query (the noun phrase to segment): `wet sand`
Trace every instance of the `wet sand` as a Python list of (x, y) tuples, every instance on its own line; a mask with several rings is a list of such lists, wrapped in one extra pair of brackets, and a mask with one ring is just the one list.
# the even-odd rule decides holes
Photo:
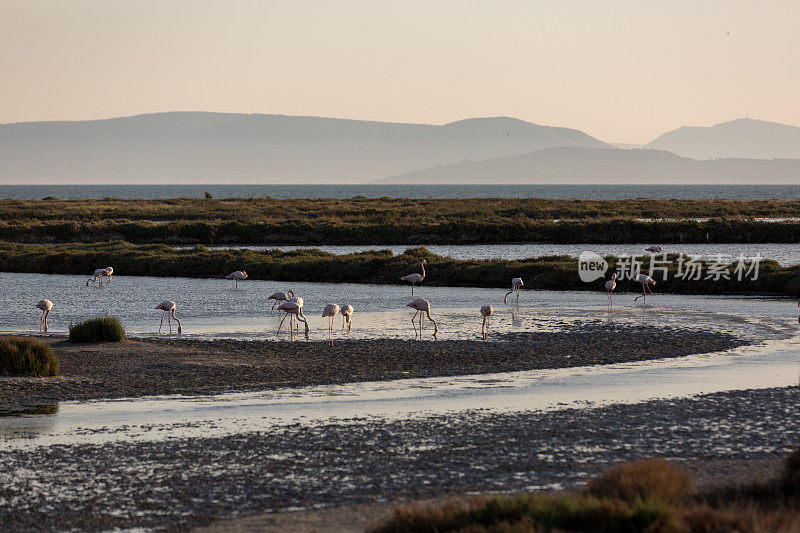
[[(797, 443), (800, 424), (800, 387), (785, 388), (726, 392), (690, 398), (550, 412), (493, 413), (474, 411), (404, 420), (355, 419), (317, 425), (289, 425), (270, 430), (210, 438), (185, 438), (146, 442), (112, 442), (99, 445), (58, 445), (0, 453), (0, 521), (7, 530), (147, 528), (185, 529), (227, 519), (291, 510), (347, 507), (485, 493), (573, 489), (612, 464), (656, 455), (688, 464), (704, 487), (724, 472), (722, 483), (771, 478), (780, 462)], [(283, 514), (281, 525), (303, 516)], [(368, 522), (374, 515), (358, 506)], [(334, 521), (329, 513), (316, 520)]]
[(53, 404), (59, 401), (178, 394), (194, 395), (312, 385), (461, 375), (607, 364), (674, 357), (725, 350), (747, 343), (729, 334), (653, 326), (599, 325), (592, 323), (567, 331), (503, 335), (500, 341), (424, 341), (388, 339), (341, 341), (331, 346), (324, 342), (245, 341), (227, 340), (205, 341), (179, 339), (129, 340), (119, 343), (71, 344), (63, 337), (46, 338), (58, 355), (61, 366), (61, 375), (51, 378), (0, 377), (0, 410), (12, 410), (26, 407)]

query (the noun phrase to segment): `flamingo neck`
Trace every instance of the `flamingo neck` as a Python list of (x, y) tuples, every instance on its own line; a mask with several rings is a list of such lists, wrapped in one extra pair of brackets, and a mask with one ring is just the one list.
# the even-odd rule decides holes
[(425, 272), (425, 268), (424, 263), (421, 263), (422, 277), (422, 279), (424, 279), (426, 274)]

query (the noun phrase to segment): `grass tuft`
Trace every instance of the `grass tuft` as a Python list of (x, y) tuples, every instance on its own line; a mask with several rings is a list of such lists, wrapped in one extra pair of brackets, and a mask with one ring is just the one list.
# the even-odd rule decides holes
[(81, 322), (75, 325), (70, 325), (69, 332), (69, 336), (70, 342), (79, 343), (104, 341), (113, 342), (119, 342), (123, 340), (125, 336), (125, 330), (118, 318), (106, 316), (89, 319)]
[(600, 477), (588, 482), (588, 493), (596, 497), (615, 498), (630, 503), (641, 500), (656, 499), (669, 503), (675, 503), (687, 497), (692, 492), (692, 484), (690, 475), (670, 462), (662, 459), (648, 459), (619, 465), (604, 472)]
[(50, 346), (42, 342), (33, 339), (16, 337), (2, 337), (0, 341), (0, 375), (24, 376), (56, 376), (59, 371), (59, 362)]

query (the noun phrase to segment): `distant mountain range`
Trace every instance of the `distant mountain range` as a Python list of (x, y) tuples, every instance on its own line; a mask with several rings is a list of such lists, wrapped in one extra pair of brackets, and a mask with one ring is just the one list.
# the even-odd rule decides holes
[(91, 121), (0, 124), (0, 183), (353, 183), (375, 181), (386, 183), (542, 183), (559, 182), (601, 183), (800, 182), (800, 127), (741, 118), (710, 127), (683, 127), (662, 135), (640, 149), (635, 145), (607, 144), (576, 129), (543, 126), (507, 117), (467, 119), (443, 125), (394, 123), (281, 115), (172, 112)]
[(182, 183), (224, 182), (231, 183), (322, 183), (360, 182), (464, 159), (490, 159), (553, 146), (606, 146), (604, 143), (577, 130), (538, 125), (506, 117), (468, 119), (444, 125), (408, 124), (297, 116), (192, 112), (173, 112), (100, 120), (72, 122), (41, 122), (0, 125), (0, 181), (111, 183), (117, 182)]
[(537, 150), (526, 154), (480, 161), (466, 161), (393, 176), (377, 181), (383, 183), (424, 184), (483, 183), (514, 184), (537, 183), (620, 183), (636, 184), (657, 183), (778, 183), (797, 182), (800, 178), (800, 159), (763, 160), (749, 159), (694, 160), (661, 150), (569, 147), (555, 147)]
[(732, 158), (755, 158), (762, 159), (785, 158), (800, 158), (800, 128), (778, 123), (742, 118), (708, 127), (685, 126), (663, 134), (644, 147), (669, 151), (682, 156), (697, 159)]

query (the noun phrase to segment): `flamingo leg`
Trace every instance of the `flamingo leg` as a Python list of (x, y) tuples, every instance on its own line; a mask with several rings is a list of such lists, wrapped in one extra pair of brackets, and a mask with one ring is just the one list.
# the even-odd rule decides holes
[(170, 335), (172, 335), (171, 322), (171, 314), (167, 314), (168, 323), (169, 327), (169, 331)]
[(276, 300), (273, 305), (270, 312), (270, 316), (273, 316), (273, 312), (275, 307), (278, 302), (277, 300)]
[(47, 333), (48, 329), (48, 322), (49, 314), (49, 310), (45, 312), (44, 317), (44, 332)]
[(287, 314), (289, 313), (285, 314), (279, 325), (278, 332), (279, 332), (287, 316), (290, 316)]
[(163, 325), (163, 321), (166, 314), (166, 310), (165, 309), (162, 313), (162, 317), (159, 329), (159, 334), (161, 334), (161, 330)]
[(516, 292), (516, 303), (518, 303), (519, 299), (519, 295), (520, 291), (519, 287), (517, 287)]
[(416, 335), (416, 325), (415, 321), (416, 317), (419, 312), (420, 311), (416, 311), (414, 316), (413, 316), (411, 320), (412, 324), (412, 328), (413, 326), (415, 333), (415, 337)]

